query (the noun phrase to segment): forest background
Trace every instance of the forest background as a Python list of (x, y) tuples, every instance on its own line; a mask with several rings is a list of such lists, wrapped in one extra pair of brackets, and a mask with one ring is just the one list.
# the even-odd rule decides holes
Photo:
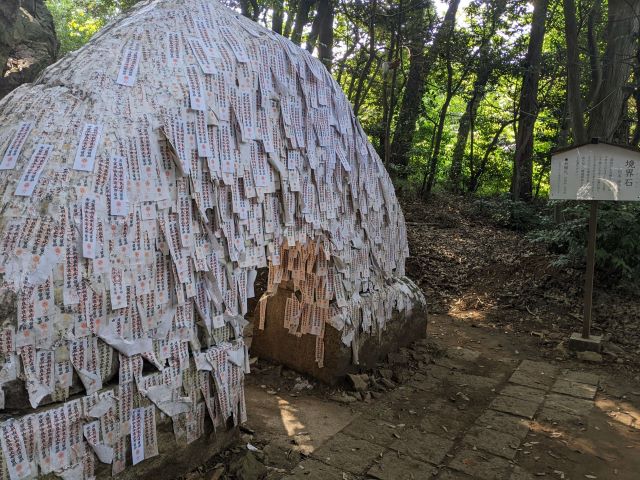
[[(391, 175), (401, 198), (427, 198), (435, 193), (471, 196), (473, 208), (500, 225), (525, 232), (533, 240), (545, 244), (557, 256), (556, 264), (578, 267), (584, 262), (587, 207), (583, 202), (548, 202), (550, 153), (556, 149), (596, 139), (636, 147), (640, 144), (640, 0), (224, 0), (230, 7), (301, 46), (320, 58), (346, 93), (356, 114)], [(612, 282), (637, 287), (640, 270), (640, 206), (636, 204), (607, 204), (601, 210), (597, 256), (598, 272)], [(45, 0), (54, 18), (61, 56), (82, 46), (111, 19), (134, 5), (138, 0)]]

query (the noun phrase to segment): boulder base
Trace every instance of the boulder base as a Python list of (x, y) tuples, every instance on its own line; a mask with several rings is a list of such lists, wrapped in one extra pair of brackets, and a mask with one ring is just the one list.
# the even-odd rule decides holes
[(291, 295), (291, 291), (281, 286), (276, 294), (267, 301), (265, 327), (262, 331), (257, 328), (257, 317), (253, 323), (253, 334), (251, 342), (251, 355), (278, 363), (301, 373), (307, 374), (319, 380), (332, 385), (344, 380), (346, 374), (374, 368), (378, 362), (385, 361), (389, 353), (395, 352), (419, 339), (426, 337), (428, 321), (426, 307), (417, 301), (410, 312), (394, 311), (392, 318), (387, 321), (385, 329), (380, 335), (360, 333), (357, 338), (358, 352), (358, 363), (354, 364), (353, 348), (342, 343), (341, 333), (329, 325), (326, 326), (324, 340), (325, 350), (323, 367), (319, 367), (315, 360), (316, 337), (308, 334), (300, 336), (292, 335), (283, 327), (286, 299)]

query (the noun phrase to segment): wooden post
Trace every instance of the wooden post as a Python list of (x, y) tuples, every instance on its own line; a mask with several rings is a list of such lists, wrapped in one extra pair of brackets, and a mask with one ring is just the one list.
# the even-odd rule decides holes
[(597, 230), (597, 223), (598, 201), (593, 199), (590, 203), (590, 208), (589, 229), (587, 251), (587, 264), (584, 291), (584, 316), (583, 323), (582, 338), (587, 339), (590, 337), (590, 333), (592, 316), (592, 304), (595, 263), (596, 234)]

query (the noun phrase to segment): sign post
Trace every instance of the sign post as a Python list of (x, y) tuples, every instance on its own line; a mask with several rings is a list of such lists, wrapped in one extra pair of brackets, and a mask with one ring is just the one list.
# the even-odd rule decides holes
[(590, 201), (589, 230), (587, 248), (587, 265), (584, 289), (584, 312), (582, 332), (572, 334), (569, 341), (569, 347), (575, 350), (601, 351), (601, 337), (591, 335), (593, 295), (598, 207), (600, 201), (640, 201), (640, 150), (633, 148), (598, 142), (595, 138), (592, 143), (556, 151), (552, 156), (552, 161), (550, 178), (551, 184), (550, 199)]

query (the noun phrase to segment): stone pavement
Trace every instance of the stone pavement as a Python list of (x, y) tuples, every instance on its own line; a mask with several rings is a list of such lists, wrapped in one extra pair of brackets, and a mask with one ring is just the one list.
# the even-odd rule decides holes
[[(543, 469), (535, 461), (528, 470), (520, 464), (528, 462), (532, 451), (543, 442), (539, 433), (562, 426), (564, 435), (583, 429), (594, 406), (599, 380), (598, 375), (577, 371), (564, 370), (549, 363), (526, 360), (514, 363), (489, 359), (474, 350), (452, 346), (446, 355), (415, 374), (408, 382), (365, 407), (350, 423), (299, 464), (286, 479), (339, 480), (372, 478), (384, 480), (425, 479), (457, 480), (468, 479), (497, 480), (525, 480), (543, 477), (548, 474), (556, 478), (610, 478), (595, 475), (573, 476), (561, 470)], [(553, 451), (555, 447), (548, 447), (547, 459), (560, 458)]]

